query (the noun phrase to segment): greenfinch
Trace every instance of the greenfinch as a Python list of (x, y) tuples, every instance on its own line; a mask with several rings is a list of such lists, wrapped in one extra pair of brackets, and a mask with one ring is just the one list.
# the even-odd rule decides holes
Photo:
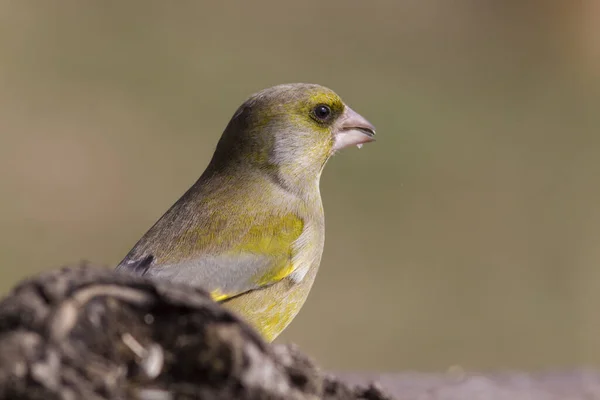
[(299, 83), (280, 85), (265, 89), (251, 96), (238, 108), (222, 134), (209, 165), (197, 181), (143, 236), (116, 268), (125, 272), (199, 286), (209, 291), (214, 300), (222, 303), (253, 325), (269, 341), (275, 339), (295, 317), (304, 303), (317, 273), (324, 246), (324, 215), (319, 186), (320, 177), (325, 164), (336, 151), (354, 145), (359, 147), (374, 140), (375, 127), (344, 103), (333, 91), (320, 85)]

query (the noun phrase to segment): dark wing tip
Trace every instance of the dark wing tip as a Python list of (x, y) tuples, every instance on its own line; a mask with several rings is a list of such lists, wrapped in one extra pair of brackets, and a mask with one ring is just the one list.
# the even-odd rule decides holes
[(129, 260), (121, 262), (122, 263), (117, 266), (117, 270), (125, 270), (130, 273), (137, 275), (142, 276), (146, 274), (150, 266), (154, 260), (154, 255), (148, 255), (140, 259), (134, 260)]

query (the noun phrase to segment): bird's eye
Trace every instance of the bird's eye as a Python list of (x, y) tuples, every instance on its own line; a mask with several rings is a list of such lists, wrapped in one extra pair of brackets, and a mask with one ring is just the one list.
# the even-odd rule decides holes
[(331, 109), (329, 106), (325, 105), (319, 105), (315, 107), (313, 111), (314, 115), (317, 119), (321, 121), (325, 121), (330, 117), (331, 113)]

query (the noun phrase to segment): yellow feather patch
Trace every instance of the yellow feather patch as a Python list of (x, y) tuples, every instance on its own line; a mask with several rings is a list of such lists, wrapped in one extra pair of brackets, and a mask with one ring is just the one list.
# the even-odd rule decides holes
[(259, 225), (251, 227), (241, 244), (235, 249), (238, 251), (245, 251), (268, 256), (273, 259), (273, 266), (260, 276), (255, 277), (256, 284), (260, 286), (271, 284), (284, 278), (294, 271), (294, 266), (291, 261), (293, 256), (293, 244), (300, 236), (303, 230), (304, 224), (302, 220), (295, 215), (291, 214), (265, 225)]
[(289, 214), (273, 220), (264, 222), (250, 227), (238, 246), (236, 246), (235, 251), (248, 252), (276, 257), (284, 255), (288, 256), (292, 249), (293, 242), (301, 235), (303, 227), (303, 221), (297, 216), (293, 214)]
[(265, 274), (258, 278), (257, 283), (258, 285), (262, 286), (274, 283), (279, 281), (283, 279), (294, 271), (294, 265), (290, 262), (286, 267), (280, 268), (282, 267), (277, 267), (272, 269)]
[[(293, 272), (295, 268), (292, 262), (295, 241), (299, 238), (303, 231), (304, 225), (303, 220), (293, 214), (289, 214), (262, 224), (251, 226), (239, 240), (239, 244), (231, 249), (228, 253), (252, 253), (266, 256), (272, 260), (271, 266), (267, 266), (260, 275), (256, 276), (250, 280), (258, 286), (270, 285), (283, 279)], [(240, 293), (225, 293), (220, 289), (216, 289), (210, 292), (211, 298), (217, 302), (226, 300)]]
[(333, 92), (327, 91), (316, 91), (310, 95), (309, 100), (310, 98), (310, 105), (323, 104), (329, 105), (334, 111), (343, 111), (344, 105), (341, 99), (338, 95)]
[(218, 302), (219, 302), (228, 298), (230, 296), (229, 295), (222, 293), (221, 290), (217, 289), (212, 291), (211, 290), (210, 294), (213, 301)]

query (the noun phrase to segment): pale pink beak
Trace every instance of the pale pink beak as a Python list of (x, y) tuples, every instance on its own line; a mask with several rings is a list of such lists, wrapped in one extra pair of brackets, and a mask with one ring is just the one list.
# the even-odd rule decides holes
[(375, 133), (375, 128), (372, 124), (359, 114), (354, 111), (350, 107), (346, 106), (344, 113), (341, 117), (339, 129), (334, 135), (334, 139), (333, 150), (336, 151), (351, 146), (355, 145), (360, 148), (365, 143), (375, 141), (374, 137)]

